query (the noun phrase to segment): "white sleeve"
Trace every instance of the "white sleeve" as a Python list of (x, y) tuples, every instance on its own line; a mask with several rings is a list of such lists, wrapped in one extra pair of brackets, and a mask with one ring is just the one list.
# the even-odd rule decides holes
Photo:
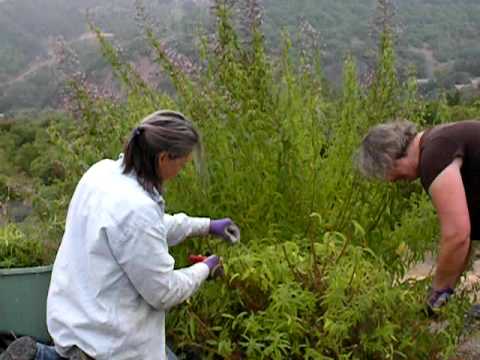
[[(146, 210), (138, 211), (128, 219), (128, 224), (123, 223), (121, 228), (106, 229), (107, 236), (113, 255), (141, 296), (154, 308), (165, 310), (186, 300), (196, 291), (209, 274), (208, 266), (203, 263), (198, 263), (186, 268), (174, 270), (174, 259), (168, 252), (168, 247), (166, 239), (166, 228), (161, 217), (158, 212)], [(152, 216), (157, 220), (152, 222)]]
[(204, 235), (208, 234), (210, 223), (210, 218), (190, 217), (183, 213), (177, 213), (179, 214), (172, 215), (164, 214), (164, 223), (166, 228), (167, 234), (167, 241), (169, 246), (174, 246), (184, 241), (186, 237), (197, 235)]

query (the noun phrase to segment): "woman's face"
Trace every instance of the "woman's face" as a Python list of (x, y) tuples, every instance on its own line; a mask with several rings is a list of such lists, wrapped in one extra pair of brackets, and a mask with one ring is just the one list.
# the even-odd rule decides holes
[(177, 158), (171, 158), (167, 152), (161, 152), (159, 158), (158, 162), (158, 166), (162, 180), (167, 181), (175, 177), (184, 167), (192, 158), (192, 154), (185, 156)]
[(410, 181), (414, 180), (418, 177), (417, 170), (415, 164), (413, 164), (411, 159), (407, 157), (403, 157), (394, 161), (394, 165), (392, 169), (388, 172), (386, 176), (386, 181), (393, 182), (401, 180)]

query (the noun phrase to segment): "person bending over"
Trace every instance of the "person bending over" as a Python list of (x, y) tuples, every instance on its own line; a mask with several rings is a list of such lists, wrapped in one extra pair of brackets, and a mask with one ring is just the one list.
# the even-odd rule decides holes
[(432, 286), (427, 301), (430, 310), (434, 310), (443, 305), (453, 293), (454, 287), (468, 264), (471, 240), (480, 240), (480, 121), (470, 120), (440, 125), (418, 132), (414, 124), (404, 119), (379, 125), (372, 128), (365, 137), (357, 153), (356, 164), (359, 170), (367, 177), (393, 181), (403, 180), (410, 181), (420, 178), (422, 186), (429, 194), (437, 213), (441, 234), (439, 252)]

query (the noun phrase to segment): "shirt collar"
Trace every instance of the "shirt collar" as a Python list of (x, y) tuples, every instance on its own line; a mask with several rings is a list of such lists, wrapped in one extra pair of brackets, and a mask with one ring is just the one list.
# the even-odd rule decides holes
[[(155, 188), (153, 189), (153, 193), (148, 193), (142, 186), (142, 190), (156, 202), (160, 205), (164, 206), (164, 200), (161, 193)], [(122, 171), (124, 167), (123, 164), (124, 153), (120, 153), (118, 157), (117, 162), (122, 169)], [(134, 179), (138, 182), (136, 175), (133, 171), (129, 173), (123, 175), (133, 178), (131, 179)], [(139, 186), (141, 187), (140, 183)]]

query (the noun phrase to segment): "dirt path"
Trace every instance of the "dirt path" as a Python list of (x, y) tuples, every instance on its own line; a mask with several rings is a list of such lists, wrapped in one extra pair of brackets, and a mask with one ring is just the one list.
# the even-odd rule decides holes
[[(475, 304), (465, 315), (465, 321), (462, 334), (459, 339), (458, 347), (454, 356), (449, 358), (449, 360), (476, 360), (480, 359), (480, 313), (478, 308)], [(480, 294), (479, 290), (480, 282), (480, 261), (479, 252), (477, 248), (474, 260), (471, 267), (462, 277), (460, 284), (457, 286), (456, 291), (468, 290), (472, 302), (477, 304)], [(433, 275), (435, 268), (435, 258), (431, 255), (427, 255), (425, 261), (417, 264), (410, 269), (403, 280), (419, 280)], [(439, 331), (442, 331), (449, 324), (445, 322), (435, 322), (433, 319), (430, 329), (433, 336)]]
[[(35, 73), (41, 69), (45, 67), (49, 67), (55, 64), (55, 60), (52, 54), (46, 59), (39, 59), (29, 64), (28, 68), (25, 71), (11, 79), (2, 83), (0, 83), (0, 87), (4, 87), (12, 85), (18, 82), (24, 81), (27, 77)], [(64, 43), (68, 45), (80, 42), (92, 41), (96, 41), (96, 34), (91, 32), (86, 32), (75, 38)], [(114, 35), (110, 33), (102, 33), (103, 37), (110, 38), (114, 36)]]
[(420, 48), (418, 48), (410, 47), (410, 51), (418, 54), (423, 55), (424, 59), (425, 59), (426, 71), (427, 78), (433, 79), (432, 78), (434, 77), (434, 73), (435, 69), (439, 66), (439, 64), (435, 58), (432, 50), (426, 47)]
[[(457, 287), (458, 290), (467, 290), (472, 291), (471, 296), (473, 302), (480, 298), (480, 292), (478, 288), (480, 285), (480, 263), (479, 252), (477, 251), (475, 255), (475, 259), (472, 263), (472, 265), (466, 273), (462, 276), (460, 284)], [(415, 265), (408, 271), (403, 280), (403, 281), (412, 280), (420, 280), (433, 275), (435, 270), (435, 258), (430, 254), (426, 256), (425, 261)]]
[(7, 86), (9, 86), (15, 83), (25, 80), (25, 78), (41, 69), (41, 68), (50, 66), (54, 64), (54, 62), (53, 58), (48, 58), (50, 59), (38, 60), (30, 64), (26, 71), (7, 81), (3, 83), (0, 83), (0, 87)]
[(425, 60), (426, 72), (427, 78), (433, 79), (435, 75), (435, 71), (447, 68), (452, 64), (448, 62), (442, 63), (435, 58), (433, 50), (426, 45), (421, 48), (409, 47), (410, 51), (417, 54), (423, 55)]
[[(87, 32), (85, 33), (84, 33), (78, 37), (67, 42), (67, 44), (70, 44), (83, 41), (89, 41), (91, 40), (96, 41), (97, 37), (97, 33)], [(114, 34), (110, 33), (101, 33), (102, 36), (106, 38), (110, 38), (114, 37)]]

